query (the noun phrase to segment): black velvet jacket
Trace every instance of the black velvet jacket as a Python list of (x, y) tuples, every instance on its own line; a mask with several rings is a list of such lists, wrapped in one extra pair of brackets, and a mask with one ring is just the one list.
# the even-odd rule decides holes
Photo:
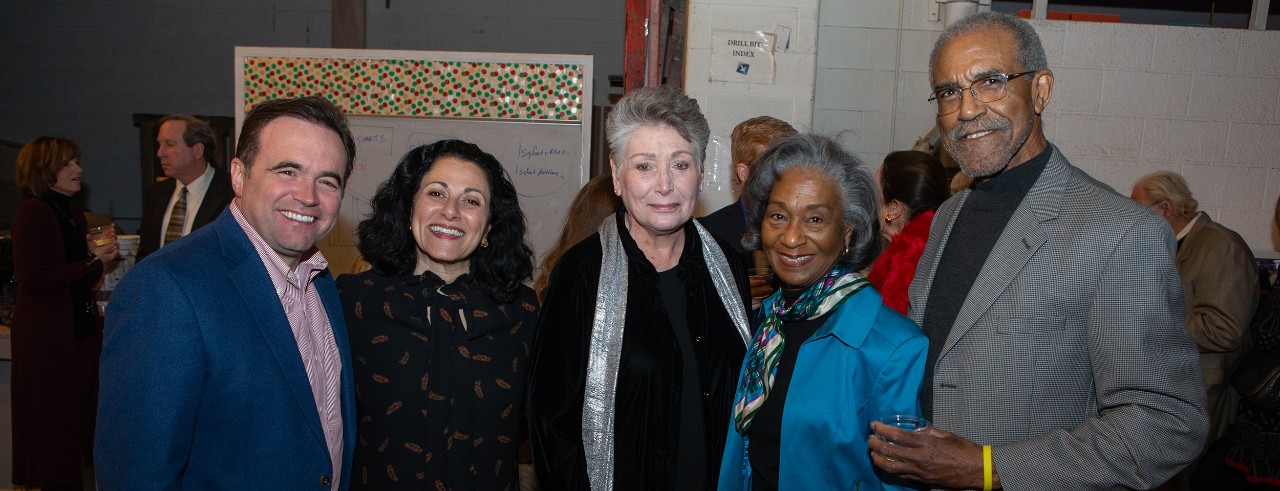
[[(622, 210), (615, 216), (624, 248), (628, 255), (629, 273), (624, 337), (616, 389), (614, 441), (614, 489), (675, 489), (681, 487), (675, 478), (679, 427), (682, 370), (680, 350), (657, 287), (657, 272), (627, 231)], [(586, 370), (602, 256), (599, 234), (595, 234), (567, 251), (553, 272), (540, 317), (529, 390), (530, 427), (539, 483), (545, 490), (589, 489), (582, 439), (582, 416)], [(698, 361), (703, 407), (702, 425), (706, 436), (707, 489), (715, 489), (739, 369), (746, 348), (717, 292), (702, 257), (701, 240), (692, 225), (686, 225), (684, 247), (676, 270), (685, 287), (688, 307), (687, 320)], [(740, 257), (730, 252), (726, 256), (744, 302), (749, 300), (748, 281)], [(717, 241), (722, 251), (733, 251), (729, 244)]]

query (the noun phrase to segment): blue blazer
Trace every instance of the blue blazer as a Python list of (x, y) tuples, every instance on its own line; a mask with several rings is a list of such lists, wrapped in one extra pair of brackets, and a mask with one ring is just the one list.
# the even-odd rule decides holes
[[(261, 259), (228, 209), (214, 222), (153, 254), (131, 269), (112, 295), (107, 313), (100, 371), (100, 397), (94, 457), (98, 485), (102, 490), (241, 489), (329, 490), (333, 470), (319, 417), (297, 345), (280, 302)], [(331, 323), (342, 363), (340, 395), (344, 428), (342, 490), (347, 488), (356, 427), (354, 386), (348, 337), (332, 274), (327, 271), (314, 280)]]
[[(918, 391), (923, 378), (928, 343), (927, 338), (916, 324), (883, 304), (880, 294), (870, 287), (866, 287), (844, 302), (814, 335), (801, 346), (784, 406), (781, 436), (779, 487), (783, 489), (814, 490), (857, 489), (862, 490), (911, 489), (882, 483), (871, 463), (867, 444), (871, 421), (892, 414), (920, 414)], [(751, 470), (747, 455), (748, 439), (735, 430), (730, 416), (730, 427), (719, 478), (719, 490), (750, 490)], [(760, 312), (764, 312), (781, 296), (773, 295), (766, 300)], [(743, 388), (739, 386), (735, 398), (739, 397)]]

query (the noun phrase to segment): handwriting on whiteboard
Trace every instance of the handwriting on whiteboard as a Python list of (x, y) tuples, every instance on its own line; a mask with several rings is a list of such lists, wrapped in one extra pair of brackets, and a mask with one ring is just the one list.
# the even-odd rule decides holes
[(566, 156), (570, 155), (569, 150), (562, 148), (545, 148), (534, 145), (526, 147), (523, 142), (518, 144), (518, 157), (523, 160), (531, 160), (542, 157), (553, 156)]

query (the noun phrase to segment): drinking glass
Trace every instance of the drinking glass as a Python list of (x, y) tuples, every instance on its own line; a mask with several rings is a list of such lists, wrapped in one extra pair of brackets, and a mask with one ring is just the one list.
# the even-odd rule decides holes
[(115, 224), (107, 224), (107, 225), (92, 227), (89, 230), (89, 235), (95, 246), (100, 247), (108, 245), (112, 243), (116, 240), (115, 229)]

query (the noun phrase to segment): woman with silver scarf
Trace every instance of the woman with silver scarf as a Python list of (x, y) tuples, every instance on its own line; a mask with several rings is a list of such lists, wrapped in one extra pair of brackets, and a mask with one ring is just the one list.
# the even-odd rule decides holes
[(692, 220), (710, 129), (695, 100), (669, 89), (637, 89), (617, 102), (606, 123), (614, 190), (622, 205), (612, 220), (608, 218), (597, 233), (567, 251), (552, 274), (540, 317), (529, 390), (528, 413), (539, 484), (546, 489), (715, 489), (739, 364), (749, 337), (747, 323), (748, 280), (741, 259)]

